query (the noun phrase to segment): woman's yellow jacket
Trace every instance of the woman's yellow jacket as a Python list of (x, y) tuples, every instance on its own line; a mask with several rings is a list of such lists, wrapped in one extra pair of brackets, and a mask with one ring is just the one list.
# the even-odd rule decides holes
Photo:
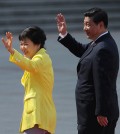
[(52, 94), (53, 90), (54, 82), (54, 75), (53, 71), (52, 62), (49, 56), (44, 48), (43, 48), (39, 50), (32, 59), (29, 59), (25, 57), (17, 51), (15, 49), (15, 51), (14, 55), (10, 55), (10, 56), (9, 60), (19, 66), (24, 72), (21, 82), (24, 87), (25, 91), (24, 98), (24, 105), (22, 119), (21, 118), (20, 132), (22, 132), (27, 129), (31, 128), (36, 124), (38, 124), (40, 128), (41, 128), (48, 131), (52, 134), (55, 133), (56, 123), (56, 111), (54, 103)]

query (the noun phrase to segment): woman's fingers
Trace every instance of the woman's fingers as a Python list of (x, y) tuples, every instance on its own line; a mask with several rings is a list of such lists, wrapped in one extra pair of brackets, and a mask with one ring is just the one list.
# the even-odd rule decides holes
[(6, 49), (10, 52), (12, 49), (12, 40), (13, 38), (12, 33), (8, 32), (6, 32), (6, 39), (4, 38), (2, 38), (2, 41)]

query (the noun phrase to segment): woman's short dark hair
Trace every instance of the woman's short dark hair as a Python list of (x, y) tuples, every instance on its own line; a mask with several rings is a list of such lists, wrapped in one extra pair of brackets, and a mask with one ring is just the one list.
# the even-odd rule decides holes
[(22, 31), (23, 32), (19, 35), (19, 39), (20, 41), (26, 39), (24, 38), (29, 38), (33, 43), (37, 45), (41, 45), (41, 48), (44, 47), (45, 42), (46, 40), (46, 36), (43, 30), (40, 28), (36, 26), (32, 26), (34, 27), (29, 27)]
[(88, 10), (84, 13), (84, 17), (88, 17), (92, 18), (93, 22), (97, 24), (102, 21), (103, 21), (105, 27), (107, 28), (108, 24), (108, 17), (107, 13), (103, 10), (99, 8), (92, 8)]

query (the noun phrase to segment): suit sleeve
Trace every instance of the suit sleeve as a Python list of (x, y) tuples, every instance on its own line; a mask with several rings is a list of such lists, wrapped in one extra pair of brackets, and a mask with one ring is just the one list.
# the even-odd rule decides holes
[(41, 68), (42, 70), (43, 61), (43, 57), (41, 55), (37, 55), (32, 58), (34, 59), (29, 59), (25, 57), (16, 50), (15, 51), (14, 55), (10, 55), (9, 60), (11, 62), (12, 62), (18, 66), (23, 70), (25, 70), (29, 72), (36, 72), (40, 71)]
[(108, 112), (109, 102), (111, 97), (111, 93), (112, 87), (111, 88), (112, 70), (113, 72), (111, 64), (113, 63), (111, 62), (112, 58), (111, 54), (108, 50), (102, 49), (96, 54), (95, 60), (94, 58), (93, 63), (93, 77), (95, 88), (96, 107), (96, 109), (95, 114), (98, 115), (107, 116)]
[(64, 46), (69, 49), (69, 51), (75, 55), (76, 56), (80, 58), (83, 54), (87, 48), (87, 45), (84, 45), (78, 42), (68, 33), (64, 38), (61, 38), (59, 35), (58, 39), (58, 43), (59, 42)]

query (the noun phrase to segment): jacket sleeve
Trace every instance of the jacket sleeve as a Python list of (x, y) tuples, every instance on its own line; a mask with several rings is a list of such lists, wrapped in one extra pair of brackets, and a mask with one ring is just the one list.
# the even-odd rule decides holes
[(58, 39), (58, 43), (59, 42), (64, 46), (69, 49), (69, 51), (75, 55), (76, 56), (80, 58), (83, 54), (87, 48), (87, 45), (84, 45), (78, 42), (68, 33), (64, 38), (61, 38), (59, 35)]
[(111, 66), (112, 62), (111, 63), (112, 57), (111, 53), (108, 50), (102, 49), (98, 51), (93, 61), (93, 77), (95, 88), (96, 107), (95, 114), (98, 115), (107, 116), (109, 111), (109, 107), (108, 109), (110, 102), (111, 95), (112, 85), (111, 87), (112, 78), (113, 66)]
[(39, 54), (34, 56), (32, 59), (29, 59), (24, 56), (21, 54), (16, 50), (15, 51), (14, 55), (10, 55), (9, 60), (11, 62), (12, 62), (18, 66), (23, 70), (25, 70), (29, 72), (37, 72), (41, 70), (39, 69), (42, 69), (43, 62), (43, 58), (42, 55)]

